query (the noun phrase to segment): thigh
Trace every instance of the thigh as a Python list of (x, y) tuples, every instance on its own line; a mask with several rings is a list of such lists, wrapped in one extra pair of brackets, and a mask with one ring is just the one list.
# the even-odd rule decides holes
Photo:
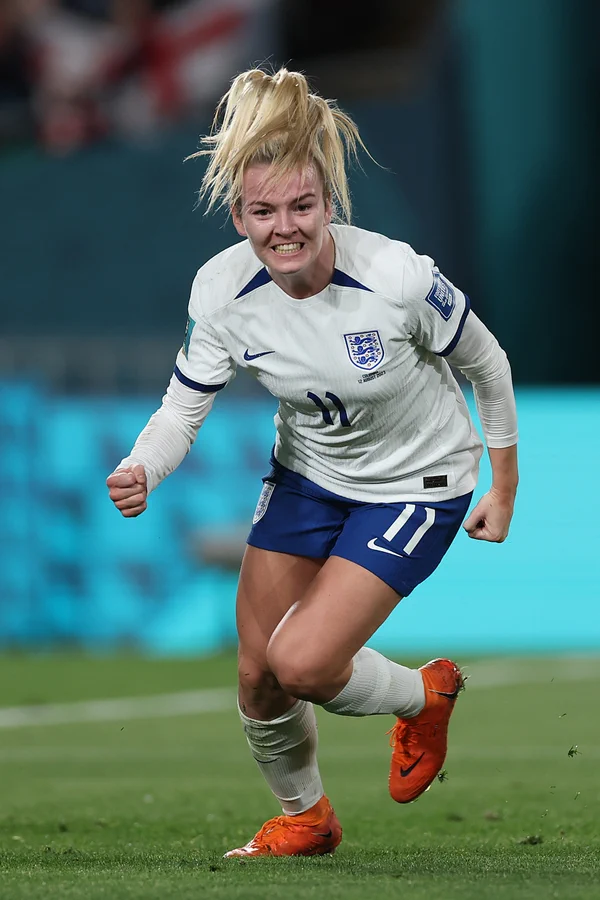
[(251, 546), (247, 546), (242, 563), (238, 587), (236, 609), (237, 626), (241, 653), (248, 656), (257, 664), (266, 668), (266, 648), (274, 630), (290, 608), (302, 598), (324, 563), (324, 559), (316, 559), (265, 550)]
[(400, 600), (437, 567), (456, 533), (468, 507), (470, 496), (425, 506), (417, 504), (362, 505), (351, 511), (330, 556), (301, 599), (287, 614), (276, 630), (269, 648), (269, 657), (273, 669), (281, 674), (284, 670), (294, 683), (293, 671), (308, 673), (312, 682), (318, 681), (324, 685), (335, 686), (338, 679), (343, 682), (351, 659), (388, 617)]
[(350, 675), (349, 667), (353, 657), (391, 613), (401, 598), (396, 591), (371, 572), (351, 561), (337, 557), (330, 557), (308, 587), (304, 595), (288, 612), (275, 630), (268, 649), (269, 664), (281, 683), (302, 688), (304, 681), (312, 687), (318, 686), (326, 692), (322, 697), (318, 691), (309, 691), (316, 702), (325, 702), (337, 694)]

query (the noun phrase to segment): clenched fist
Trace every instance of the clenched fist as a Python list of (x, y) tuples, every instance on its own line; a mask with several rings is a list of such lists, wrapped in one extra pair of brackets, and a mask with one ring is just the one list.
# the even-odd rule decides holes
[(136, 517), (147, 509), (147, 480), (144, 468), (140, 463), (124, 469), (118, 469), (108, 477), (106, 483), (109, 490), (109, 497), (124, 517)]
[(507, 536), (513, 513), (514, 495), (498, 495), (493, 488), (481, 498), (462, 526), (467, 532), (470, 538), (492, 542), (503, 543)]

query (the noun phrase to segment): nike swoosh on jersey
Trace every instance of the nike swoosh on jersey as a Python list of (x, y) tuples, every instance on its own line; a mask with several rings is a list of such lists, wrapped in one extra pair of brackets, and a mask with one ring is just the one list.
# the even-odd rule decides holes
[(401, 777), (407, 777), (415, 768), (419, 763), (424, 755), (424, 751), (412, 765), (405, 769), (400, 768), (400, 773)]
[(258, 358), (275, 352), (276, 351), (265, 351), (253, 354), (250, 354), (247, 348), (244, 353), (244, 359), (247, 361), (251, 361)]
[(372, 538), (367, 544), (368, 548), (374, 550), (403, 558), (404, 555), (402, 553), (398, 553), (387, 548), (379, 546), (376, 542), (376, 538)]

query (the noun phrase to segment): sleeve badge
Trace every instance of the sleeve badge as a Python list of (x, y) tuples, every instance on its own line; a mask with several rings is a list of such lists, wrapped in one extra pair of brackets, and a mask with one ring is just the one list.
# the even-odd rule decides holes
[(451, 284), (438, 272), (434, 272), (434, 278), (432, 287), (425, 299), (433, 308), (437, 310), (444, 320), (449, 320), (455, 307), (455, 291)]
[(186, 359), (188, 358), (189, 349), (192, 333), (196, 323), (189, 315), (188, 317), (184, 337), (182, 348), (182, 351)]

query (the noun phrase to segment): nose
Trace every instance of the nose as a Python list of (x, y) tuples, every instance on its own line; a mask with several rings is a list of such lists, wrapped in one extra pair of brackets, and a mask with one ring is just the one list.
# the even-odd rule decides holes
[(289, 210), (280, 210), (276, 212), (275, 221), (275, 232), (283, 236), (288, 236), (296, 230), (296, 226), (294, 221), (293, 216)]

